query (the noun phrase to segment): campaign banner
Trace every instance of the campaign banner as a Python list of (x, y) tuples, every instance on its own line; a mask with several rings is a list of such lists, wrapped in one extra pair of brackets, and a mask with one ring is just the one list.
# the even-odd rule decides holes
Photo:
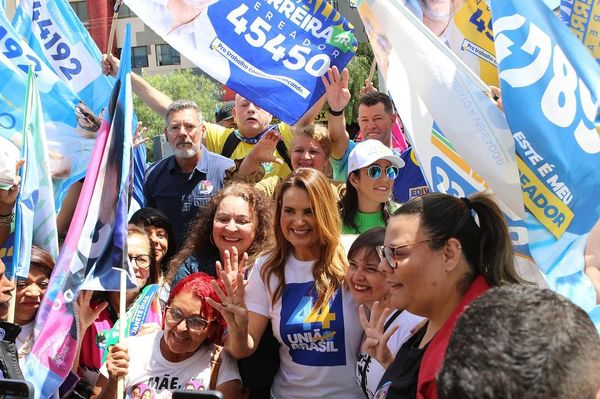
[(70, 185), (84, 177), (97, 133), (98, 126), (89, 123), (81, 99), (59, 79), (53, 71), (23, 41), (7, 19), (4, 13), (0, 13), (0, 64), (4, 65), (0, 70), (0, 91), (2, 95), (0, 102), (0, 134), (21, 148), (21, 132), (24, 114), (23, 103), (26, 93), (28, 68), (31, 63), (37, 76), (41, 102), (44, 106), (43, 111), (45, 126), (48, 142), (48, 152), (54, 187), (55, 203), (57, 212)]
[[(67, 0), (20, 0), (11, 24), (25, 40), (31, 48), (55, 73), (65, 84), (78, 94), (83, 103), (81, 107), (85, 113), (84, 103), (91, 111), (92, 115), (86, 115), (91, 119), (101, 118), (110, 96), (115, 81), (112, 77), (103, 75), (101, 68), (102, 55), (97, 46)], [(146, 156), (145, 146), (134, 149), (134, 179), (133, 196), (139, 207), (144, 207), (143, 185)], [(134, 118), (132, 129), (132, 135), (138, 120)]]
[(599, 228), (600, 210), (600, 176), (597, 169), (600, 164), (600, 138), (596, 123), (599, 111), (600, 81), (600, 67), (585, 47), (553, 13), (539, 0), (523, 2), (506, 0), (492, 3), (494, 18), (494, 30), (505, 112), (515, 140), (523, 196), (528, 215), (526, 221), (530, 236), (531, 253), (548, 280), (549, 285), (593, 315), (596, 326), (600, 328), (600, 320), (594, 287), (584, 272), (586, 243), (590, 230)]
[(126, 0), (125, 4), (151, 28), (168, 43), (205, 72), (212, 77), (289, 124), (293, 124), (317, 101), (325, 94), (325, 88), (320, 78), (329, 67), (336, 66), (341, 70), (353, 57), (357, 43), (353, 33), (353, 26), (327, 2), (306, 0), (278, 2), (250, 0), (231, 1), (223, 0), (211, 0), (197, 1), (180, 6), (175, 2), (160, 0)]
[(590, 52), (596, 61), (600, 63), (600, 2), (589, 0), (562, 0), (560, 4), (560, 17), (568, 26), (571, 30)]
[(28, 278), (30, 264), (32, 244), (48, 252), (55, 261), (58, 255), (58, 239), (54, 198), (47, 151), (47, 143), (42, 112), (42, 105), (40, 100), (36, 77), (30, 68), (28, 75), (21, 157), (25, 161), (20, 170), (21, 180), (15, 215), (15, 242), (11, 268), (7, 267), (7, 276), (12, 277)]
[(523, 217), (524, 213), (513, 141), (504, 115), (485, 94), (487, 87), (465, 64), (398, 0), (387, 1), (379, 0), (365, 0), (360, 3), (358, 9), (371, 43), (387, 43), (387, 47), (373, 46), (380, 68), (406, 130), (409, 134), (425, 176), (429, 181), (427, 160), (423, 159), (418, 143), (421, 138), (430, 136), (435, 123), (466, 163), (480, 174), (497, 196), (515, 215)]
[(99, 115), (107, 104), (115, 80), (102, 74), (101, 65), (101, 53), (86, 29), (75, 13), (67, 0), (20, 0), (12, 21), (13, 27), (23, 37), (30, 47), (49, 68), (74, 92), (78, 94), (81, 99), (92, 111), (95, 115)]
[(488, 4), (483, 0), (473, 0), (438, 2), (434, 1), (410, 0), (400, 0), (404, 5), (463, 61), (466, 65), (488, 85), (498, 86), (498, 79), (497, 66), (492, 29), (492, 17)]
[(23, 369), (24, 378), (35, 386), (35, 399), (53, 397), (69, 373), (77, 354), (77, 343), (80, 338), (76, 319), (77, 315), (74, 304), (80, 289), (88, 289), (85, 283), (91, 283), (90, 289), (118, 291), (121, 273), (124, 268), (128, 272), (127, 289), (135, 288), (135, 277), (127, 256), (127, 216), (131, 171), (131, 155), (132, 137), (124, 127), (131, 126), (133, 111), (130, 76), (130, 36), (128, 27), (123, 47), (123, 59), (106, 117), (100, 129), (89, 167), (66, 238), (53, 271), (47, 291), (39, 307), (34, 327), (34, 344)]

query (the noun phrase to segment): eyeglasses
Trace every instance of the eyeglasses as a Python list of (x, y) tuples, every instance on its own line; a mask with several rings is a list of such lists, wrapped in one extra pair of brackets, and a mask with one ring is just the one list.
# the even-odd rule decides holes
[[(367, 173), (370, 178), (374, 180), (377, 180), (381, 178), (383, 173), (383, 167), (379, 165), (375, 164), (367, 167)], [(395, 180), (399, 172), (399, 168), (393, 166), (389, 166), (385, 168), (385, 174), (389, 180)]]
[(190, 124), (188, 125), (180, 124), (182, 125), (171, 125), (167, 127), (167, 130), (172, 133), (179, 133), (182, 127), (184, 128), (187, 133), (190, 133), (197, 129), (200, 126)]
[(136, 265), (140, 268), (142, 269), (146, 269), (150, 267), (151, 259), (150, 255), (142, 254), (143, 255), (132, 256), (128, 256), (129, 260), (131, 261), (135, 261)]
[(395, 247), (382, 245), (376, 246), (376, 250), (378, 254), (381, 261), (386, 260), (388, 264), (392, 269), (396, 269), (397, 266), (396, 261), (401, 255), (398, 251), (409, 246), (441, 239), (440, 237), (438, 237), (429, 239), (402, 245)]
[(193, 332), (200, 332), (208, 326), (209, 322), (198, 315), (185, 317), (178, 309), (167, 306), (166, 309), (166, 322), (175, 326), (179, 325), (185, 319), (187, 329)]

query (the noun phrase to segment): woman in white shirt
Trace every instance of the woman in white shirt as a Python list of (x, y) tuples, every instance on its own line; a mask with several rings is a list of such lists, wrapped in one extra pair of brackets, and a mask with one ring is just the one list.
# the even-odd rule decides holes
[[(378, 270), (378, 266), (381, 260), (375, 248), (384, 244), (385, 228), (377, 227), (366, 231), (356, 238), (348, 252), (349, 267), (346, 277), (346, 282), (357, 304), (362, 305), (370, 312), (374, 310), (373, 303), (379, 300), (378, 309), (391, 308), (389, 289), (386, 283), (386, 278), (384, 273)], [(385, 321), (383, 331), (392, 333), (387, 343), (389, 350), (395, 355), (404, 342), (410, 337), (411, 331), (423, 318), (412, 314), (402, 309), (393, 309)], [(379, 382), (385, 371), (384, 367), (364, 350), (363, 343), (356, 365), (356, 379), (359, 386), (367, 398), (372, 399)]]
[(357, 315), (357, 306), (343, 283), (347, 267), (347, 260), (339, 240), (341, 224), (334, 194), (329, 179), (315, 169), (299, 168), (291, 173), (283, 182), (277, 198), (275, 221), (275, 250), (256, 262), (246, 288), (239, 273), (235, 289), (225, 280), (226, 292), (219, 292), (223, 303), (208, 302), (222, 313), (228, 324), (228, 332), (225, 342), (225, 350), (236, 358), (248, 357), (255, 349), (270, 319), (275, 337), (280, 343), (280, 368), (271, 387), (271, 398), (329, 398), (334, 399), (363, 398), (354, 380), (354, 368), (362, 334)]
[(103, 388), (98, 398), (115, 398), (116, 394), (118, 377), (123, 376), (125, 390), (130, 396), (144, 387), (144, 391), (150, 390), (154, 399), (170, 399), (172, 391), (182, 389), (191, 384), (200, 389), (215, 389), (220, 391), (226, 399), (239, 399), (241, 384), (236, 363), (225, 353), (221, 354), (221, 361), (218, 374), (214, 377), (211, 365), (217, 346), (222, 343), (225, 323), (221, 315), (206, 303), (207, 299), (219, 300), (210, 282), (213, 278), (203, 273), (196, 273), (186, 277), (172, 289), (165, 310), (164, 326), (162, 330), (139, 336), (130, 337), (124, 342), (111, 347), (106, 363), (101, 370), (96, 388)]

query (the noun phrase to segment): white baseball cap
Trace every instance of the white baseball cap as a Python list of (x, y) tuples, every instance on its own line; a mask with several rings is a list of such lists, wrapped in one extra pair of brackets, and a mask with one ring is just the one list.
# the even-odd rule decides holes
[(404, 161), (398, 156), (394, 154), (393, 150), (386, 146), (378, 140), (369, 139), (364, 141), (357, 143), (354, 149), (350, 152), (348, 160), (348, 175), (357, 170), (368, 166), (382, 159), (390, 161), (392, 165), (401, 168), (405, 166)]

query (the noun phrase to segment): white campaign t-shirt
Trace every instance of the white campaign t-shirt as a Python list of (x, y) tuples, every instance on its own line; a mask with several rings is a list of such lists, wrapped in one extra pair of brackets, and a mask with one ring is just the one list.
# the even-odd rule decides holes
[[(172, 391), (181, 389), (198, 390), (208, 390), (211, 376), (211, 356), (215, 348), (215, 345), (203, 345), (193, 356), (180, 362), (172, 362), (165, 359), (162, 355), (160, 349), (160, 341), (163, 335), (163, 330), (140, 336), (127, 337), (126, 342), (130, 359), (128, 373), (124, 381), (125, 391), (128, 399), (170, 399)], [(240, 379), (237, 364), (223, 351), (221, 355), (222, 362), (219, 371), (216, 386), (229, 381)], [(108, 378), (108, 374), (105, 363), (100, 370), (101, 374)]]
[[(246, 289), (246, 304), (249, 311), (268, 317), (271, 321), (274, 336), (281, 344), (279, 351), (280, 357), (280, 368), (274, 379), (271, 391), (271, 397), (276, 399), (313, 398), (343, 399), (364, 398), (355, 381), (354, 370), (363, 332), (357, 316), (357, 306), (350, 292), (343, 289), (338, 290), (326, 309), (319, 314), (311, 314), (311, 310), (316, 297), (312, 272), (313, 261), (299, 261), (291, 255), (285, 266), (285, 284), (281, 299), (272, 304), (272, 297), (259, 275), (266, 258), (259, 259), (255, 264)], [(271, 293), (276, 290), (276, 277), (272, 277), (270, 283)]]
[[(365, 393), (369, 399), (373, 398), (379, 383), (386, 369), (375, 359), (362, 351), (358, 357), (358, 361), (356, 365), (356, 378), (358, 385), (362, 387), (364, 385), (366, 389)], [(399, 313), (389, 325), (386, 330), (393, 328), (398, 325), (398, 328), (388, 341), (387, 345), (394, 357), (400, 348), (411, 335), (411, 330), (425, 318), (415, 315), (405, 310)], [(395, 316), (396, 311), (391, 314), (386, 321), (386, 326), (391, 318)]]

